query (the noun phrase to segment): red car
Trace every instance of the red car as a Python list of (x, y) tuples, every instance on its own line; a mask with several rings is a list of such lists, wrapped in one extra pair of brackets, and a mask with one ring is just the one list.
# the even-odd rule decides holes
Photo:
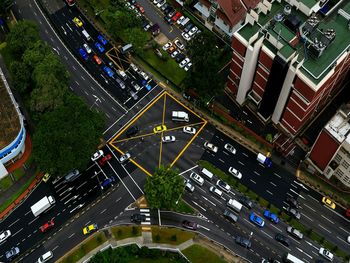
[(171, 18), (173, 22), (175, 22), (183, 15), (179, 12), (178, 12)]
[(98, 160), (100, 161), (98, 161), (101, 166), (105, 165), (105, 163), (111, 159), (111, 155), (109, 154), (108, 154), (103, 157)]
[(135, 6), (140, 12), (142, 14), (145, 12), (144, 8), (140, 5), (139, 4), (135, 4)]
[(96, 55), (94, 55), (93, 58), (98, 65), (102, 64), (102, 62), (100, 58)]
[(348, 218), (350, 218), (350, 208), (348, 208), (345, 213), (345, 216)]
[(46, 223), (42, 226), (40, 227), (40, 231), (43, 233), (47, 232), (48, 230), (54, 227), (54, 220), (52, 219)]

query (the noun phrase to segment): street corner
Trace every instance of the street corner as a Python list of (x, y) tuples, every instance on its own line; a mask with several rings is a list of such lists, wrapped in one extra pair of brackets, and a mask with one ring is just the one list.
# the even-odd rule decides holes
[(156, 167), (163, 165), (172, 167), (198, 135), (207, 123), (206, 121), (167, 92), (165, 92), (151, 103), (141, 112), (132, 119), (109, 143), (113, 148), (121, 154), (129, 153), (131, 162), (147, 174), (152, 175)]

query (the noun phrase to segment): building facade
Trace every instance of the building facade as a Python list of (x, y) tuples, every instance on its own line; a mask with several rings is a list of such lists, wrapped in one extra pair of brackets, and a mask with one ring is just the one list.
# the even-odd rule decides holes
[(350, 69), (350, 2), (338, 1), (343, 7), (324, 5), (324, 1), (295, 0), (283, 1), (265, 0), (247, 14), (245, 23), (238, 31), (233, 34), (232, 44), (233, 54), (227, 85), (229, 93), (239, 105), (247, 105), (266, 123), (270, 123), (278, 128), (279, 132), (274, 138), (274, 143), (282, 153), (287, 154), (293, 151), (295, 137), (300, 134), (309, 122), (329, 101), (341, 88), (344, 80)]
[(342, 105), (338, 111), (322, 130), (314, 144), (309, 154), (307, 159), (310, 169), (313, 169), (324, 175), (328, 179), (334, 176), (346, 186), (350, 188), (350, 104)]
[(8, 174), (6, 167), (8, 165), (14, 161), (18, 158), (24, 153), (25, 147), (26, 130), (24, 124), (24, 118), (15, 99), (13, 95), (3, 72), (0, 67), (0, 95), (1, 99), (0, 106), (1, 104), (0, 113), (0, 128), (1, 126), (0, 135), (0, 179)]

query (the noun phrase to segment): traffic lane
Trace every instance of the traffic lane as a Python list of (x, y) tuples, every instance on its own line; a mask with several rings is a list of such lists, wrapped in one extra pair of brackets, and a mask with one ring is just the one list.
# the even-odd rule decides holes
[(180, 38), (181, 40), (181, 35), (182, 31), (177, 27), (174, 25), (172, 26), (168, 24), (164, 21), (164, 18), (165, 14), (150, 1), (148, 0), (137, 0), (137, 1), (140, 5), (144, 7), (145, 13), (145, 15), (153, 24), (158, 23), (160, 30), (168, 39), (172, 41), (176, 38)]
[[(17, 1), (18, 12), (23, 18), (35, 20), (39, 22), (39, 28), (41, 37), (58, 51), (61, 58), (63, 62), (67, 67), (72, 74), (73, 79), (71, 83), (71, 88), (79, 95), (87, 99), (92, 99), (84, 91), (81, 87), (89, 87), (92, 91), (97, 93), (96, 95), (100, 98), (106, 103), (104, 105), (100, 105), (104, 111), (110, 112), (108, 114), (112, 116), (113, 114), (118, 116), (122, 115), (125, 111), (115, 100), (110, 97), (110, 95), (97, 84), (86, 71), (82, 69), (80, 64), (71, 55), (66, 48), (54, 33), (49, 25), (42, 15), (36, 4), (32, 2), (21, 0)], [(107, 122), (109, 125), (112, 124), (112, 120), (108, 119)], [(108, 107), (103, 106), (108, 104)], [(111, 108), (115, 109), (113, 112)]]

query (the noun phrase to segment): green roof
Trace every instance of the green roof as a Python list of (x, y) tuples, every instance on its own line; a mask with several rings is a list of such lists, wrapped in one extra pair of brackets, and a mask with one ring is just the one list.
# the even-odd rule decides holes
[[(330, 17), (322, 17), (321, 15), (317, 15), (320, 21), (316, 30), (306, 37), (313, 42), (317, 38), (318, 42), (321, 38), (322, 32), (328, 29), (334, 29), (336, 33), (336, 36), (332, 43), (330, 43), (321, 56), (318, 58), (311, 56), (308, 50), (309, 42), (303, 43), (297, 40), (291, 41), (296, 38), (296, 33), (292, 32), (284, 23), (283, 21), (274, 23), (274, 25), (270, 24), (276, 14), (283, 13), (283, 9), (286, 3), (281, 4), (276, 1), (272, 5), (271, 11), (266, 15), (262, 13), (259, 14), (258, 25), (256, 22), (254, 25), (248, 24), (245, 25), (237, 32), (248, 41), (255, 33), (262, 30), (267, 31), (283, 46), (279, 51), (283, 57), (288, 58), (295, 50), (298, 54), (298, 61), (305, 59), (303, 65), (300, 69), (308, 78), (316, 84), (320, 82), (325, 74), (330, 71), (334, 62), (350, 45), (350, 31), (347, 24), (348, 22), (345, 18), (335, 12)], [(294, 7), (292, 9), (292, 14), (297, 16), (300, 20), (302, 25), (309, 18)], [(341, 8), (350, 14), (350, 2), (348, 2)], [(313, 3), (315, 4), (317, 0), (302, 0), (303, 3), (308, 6)], [(269, 43), (265, 38), (264, 43)], [(274, 49), (272, 51), (276, 53)]]

